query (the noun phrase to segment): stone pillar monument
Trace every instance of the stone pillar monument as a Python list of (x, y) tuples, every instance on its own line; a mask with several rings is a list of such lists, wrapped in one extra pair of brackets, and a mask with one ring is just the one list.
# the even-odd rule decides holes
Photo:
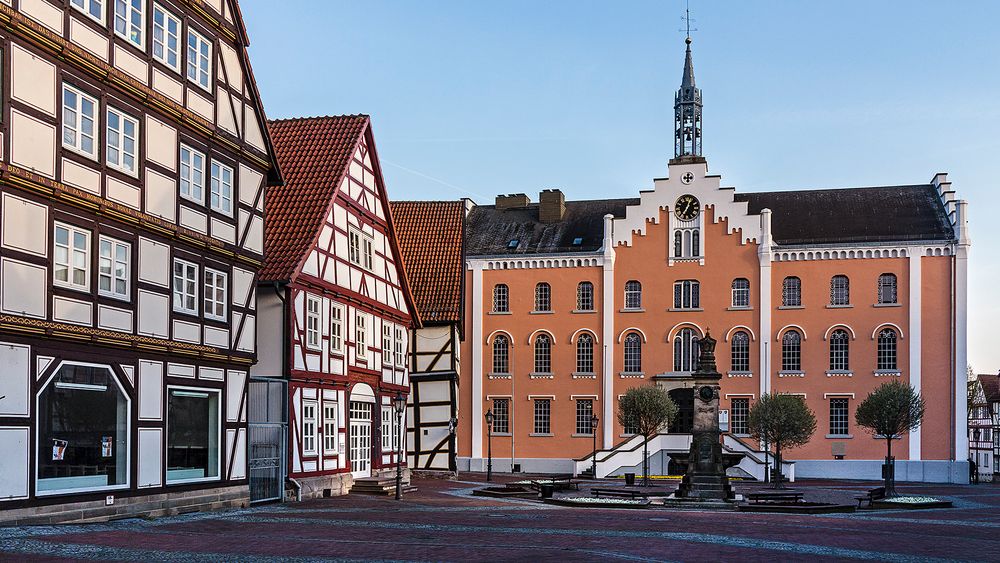
[(714, 353), (716, 341), (708, 332), (700, 342), (700, 352), (698, 369), (693, 373), (694, 381), (694, 416), (692, 432), (693, 436), (688, 456), (687, 470), (680, 485), (675, 494), (677, 498), (708, 501), (723, 501), (733, 499), (734, 495), (726, 474), (719, 425), (719, 394), (721, 375), (717, 370)]

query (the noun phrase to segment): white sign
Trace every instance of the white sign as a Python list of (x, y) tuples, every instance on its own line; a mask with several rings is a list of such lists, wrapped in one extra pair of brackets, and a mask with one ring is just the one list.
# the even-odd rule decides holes
[(720, 431), (725, 432), (729, 432), (729, 414), (728, 410), (724, 409), (719, 409), (719, 427)]

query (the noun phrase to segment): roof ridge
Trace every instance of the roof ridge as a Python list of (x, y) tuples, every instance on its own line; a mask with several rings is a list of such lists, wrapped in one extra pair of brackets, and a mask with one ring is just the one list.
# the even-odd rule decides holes
[(889, 185), (867, 186), (848, 186), (821, 188), (810, 188), (806, 189), (792, 188), (784, 190), (752, 191), (736, 192), (735, 195), (772, 194), (790, 193), (799, 194), (806, 193), (829, 192), (856, 190), (868, 190), (898, 188), (923, 188), (932, 187), (934, 184), (926, 183), (921, 184), (903, 184)]
[(355, 118), (362, 118), (369, 119), (372, 117), (368, 114), (358, 113), (360, 114), (323, 115), (291, 117), (287, 118), (269, 119), (268, 123), (290, 122), (313, 121), (332, 120), (336, 119)]

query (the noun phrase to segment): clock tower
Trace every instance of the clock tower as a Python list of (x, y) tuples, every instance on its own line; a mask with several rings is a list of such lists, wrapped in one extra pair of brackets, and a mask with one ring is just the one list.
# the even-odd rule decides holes
[(684, 68), (681, 85), (675, 96), (675, 117), (674, 130), (675, 152), (670, 164), (704, 162), (702, 155), (702, 112), (703, 108), (701, 90), (696, 87), (691, 50), (692, 40), (689, 33), (685, 40), (687, 46), (686, 51)]

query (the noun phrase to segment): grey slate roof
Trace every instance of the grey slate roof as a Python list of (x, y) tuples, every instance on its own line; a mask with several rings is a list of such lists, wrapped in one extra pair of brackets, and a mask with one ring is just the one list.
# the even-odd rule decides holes
[[(764, 208), (772, 209), (772, 230), (775, 242), (782, 245), (819, 244), (838, 244), (925, 240), (952, 240), (956, 236), (934, 185), (920, 185), (746, 193), (735, 193), (735, 201), (747, 201), (750, 214), (757, 214)], [(564, 221), (546, 225), (538, 221), (538, 203), (525, 208), (498, 210), (492, 205), (477, 206), (469, 213), (467, 221), (467, 256), (513, 255), (570, 252), (594, 252), (602, 246), (603, 216), (609, 213), (618, 218), (624, 217), (626, 206), (639, 204), (639, 198), (601, 200), (567, 201)], [(511, 240), (518, 240), (516, 248), (507, 248)], [(573, 245), (574, 238), (583, 238), (581, 245)]]

